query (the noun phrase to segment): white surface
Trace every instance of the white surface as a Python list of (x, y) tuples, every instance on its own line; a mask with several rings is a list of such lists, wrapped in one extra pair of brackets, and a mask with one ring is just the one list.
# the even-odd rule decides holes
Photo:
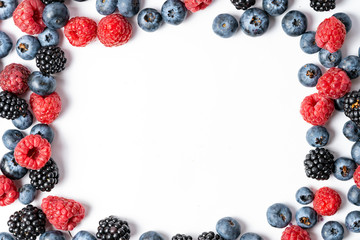
[[(233, 216), (241, 222), (242, 232), (258, 232), (265, 240), (280, 239), (282, 230), (269, 227), (265, 215), (267, 207), (276, 202), (282, 202), (289, 205), (294, 212), (301, 207), (295, 200), (295, 193), (299, 187), (308, 186), (316, 189), (323, 186), (330, 186), (339, 191), (344, 201), (338, 214), (325, 220), (338, 220), (343, 223), (347, 213), (357, 208), (346, 201), (346, 193), (354, 181), (341, 182), (332, 177), (329, 181), (319, 182), (306, 178), (302, 161), (310, 148), (305, 139), (305, 132), (311, 126), (302, 120), (298, 110), (302, 99), (317, 89), (304, 87), (298, 82), (297, 71), (303, 65), (310, 62), (319, 64), (317, 54), (309, 55), (302, 52), (299, 46), (300, 37), (288, 37), (281, 29), (281, 17), (272, 18), (268, 32), (261, 37), (251, 38), (240, 31), (231, 39), (221, 39), (212, 32), (211, 25), (215, 16), (221, 13), (231, 13), (238, 19), (243, 12), (235, 9), (228, 0), (217, 0), (204, 11), (189, 15), (185, 22), (179, 26), (164, 25), (155, 33), (146, 33), (137, 27), (135, 18), (130, 20), (134, 28), (134, 36), (128, 44), (115, 48), (104, 48), (98, 40), (85, 48), (74, 48), (64, 39), (61, 45), (68, 59), (67, 69), (56, 77), (58, 84), (57, 92), (61, 95), (63, 102), (63, 112), (52, 125), (56, 133), (53, 145), (53, 157), (61, 170), (60, 182), (51, 193), (80, 201), (86, 208), (86, 217), (72, 233), (85, 230), (95, 233), (99, 219), (112, 215), (128, 220), (132, 229), (132, 239), (138, 239), (141, 233), (150, 230), (160, 231), (167, 239), (177, 233), (187, 233), (195, 238), (203, 231), (214, 231), (217, 220), (226, 216)], [(352, 18), (353, 26), (342, 49), (344, 56), (357, 54), (360, 43), (360, 0), (339, 0), (336, 10), (329, 13), (315, 13), (308, 5), (308, 1), (290, 1), (289, 8), (303, 11), (309, 19), (308, 30), (314, 30), (324, 18), (341, 11), (348, 13)], [(332, 137), (328, 146), (336, 157), (344, 156), (349, 157), (352, 144), (342, 134), (342, 126), (347, 120), (342, 113), (336, 112), (327, 127)], [(88, 16), (98, 21), (102, 18), (95, 10), (95, 0), (81, 3), (67, 1), (71, 16)], [(18, 201), (0, 210), (0, 231), (7, 231), (7, 219), (11, 213), (23, 207)], [(10, 34), (14, 42), (23, 35), (10, 20), (2, 21), (1, 29)], [(32, 70), (36, 70), (34, 61), (23, 61), (13, 50), (10, 56), (2, 60), (2, 66), (15, 62), (24, 64)], [(142, 7), (152, 7), (160, 10), (163, 0), (142, 1)], [(313, 240), (321, 239), (320, 232), (323, 222), (310, 230)], [(10, 121), (1, 120), (0, 132), (13, 127)], [(42, 198), (50, 194), (44, 192), (37, 197), (33, 205), (40, 206)], [(359, 235), (346, 233), (346, 239), (358, 239)], [(359, 89), (358, 79), (353, 81), (353, 89)], [(0, 144), (1, 154), (6, 153), (6, 149)], [(28, 182), (27, 177), (19, 184)], [(256, 6), (262, 6), (258, 0)]]

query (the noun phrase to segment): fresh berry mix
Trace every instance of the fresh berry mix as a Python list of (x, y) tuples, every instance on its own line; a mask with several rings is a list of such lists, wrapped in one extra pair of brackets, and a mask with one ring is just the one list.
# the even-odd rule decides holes
[(334, 174), (335, 178), (342, 181), (346, 181), (352, 178), (357, 166), (354, 160), (349, 158), (341, 157), (337, 159), (336, 160), (334, 164)]
[(60, 47), (51, 46), (41, 47), (40, 49), (37, 53), (36, 58), (36, 65), (43, 74), (46, 75), (54, 74), (60, 72), (65, 69), (66, 59), (63, 52)]
[(192, 237), (184, 234), (177, 234), (170, 239), (172, 240), (192, 240)]
[(212, 27), (214, 33), (223, 38), (228, 38), (232, 36), (236, 31), (238, 27), (239, 26), (237, 21), (232, 15), (228, 14), (221, 14), (217, 16), (216, 17), (213, 22)]
[(296, 192), (295, 197), (297, 202), (303, 205), (305, 205), (309, 204), (313, 201), (314, 197), (314, 193), (307, 187), (302, 187)]
[(112, 216), (110, 216), (100, 221), (99, 224), (98, 230), (95, 236), (99, 239), (128, 240), (130, 239), (130, 230), (129, 226), (127, 222), (119, 219), (119, 218)]
[(260, 36), (264, 34), (268, 29), (269, 25), (269, 17), (267, 13), (261, 9), (257, 8), (251, 8), (247, 10), (241, 15), (240, 22), (240, 26), (243, 32), (248, 35), (254, 37)]
[(313, 208), (309, 207), (303, 207), (299, 209), (296, 212), (295, 218), (297, 225), (304, 229), (308, 229), (312, 228), (316, 224), (318, 220), (318, 216), (316, 211)]
[(212, 0), (184, 0), (185, 7), (190, 11), (193, 12), (193, 13), (206, 8), (212, 3)]
[(18, 199), (19, 195), (17, 188), (12, 180), (2, 175), (0, 175), (0, 206), (6, 206), (11, 204), (16, 200)]
[(45, 6), (43, 13), (43, 16), (42, 16), (44, 24), (49, 28), (54, 29), (59, 29), (65, 26), (69, 19), (69, 12), (65, 4), (59, 2), (55, 2), (49, 4)]
[(220, 235), (213, 233), (215, 232), (209, 231), (211, 232), (204, 232), (198, 236), (198, 240), (224, 240)]
[(347, 93), (344, 97), (344, 111), (345, 115), (351, 119), (359, 128), (360, 126), (360, 92), (358, 91), (354, 91)]
[(7, 91), (4, 91), (0, 92), (0, 117), (7, 119), (11, 119), (12, 120), (17, 118), (22, 115), (26, 115), (27, 111), (28, 105), (24, 99), (22, 99)]
[(309, 233), (307, 231), (296, 225), (294, 225), (287, 227), (283, 232), (281, 238), (281, 240), (311, 240)]
[(314, 10), (319, 12), (328, 11), (334, 9), (335, 9), (336, 5), (336, 0), (310, 0), (310, 5)]
[(14, 156), (14, 152), (7, 152), (2, 158), (0, 164), (0, 168), (2, 173), (8, 178), (12, 180), (18, 180), (22, 178), (27, 174), (28, 170), (25, 168), (20, 166), (15, 160)]
[(13, 15), (13, 19), (16, 26), (22, 31), (30, 35), (39, 34), (44, 30), (46, 26), (43, 21), (42, 18), (42, 14), (45, 7), (45, 5), (39, 0), (23, 0), (17, 7), (14, 12)]
[(51, 144), (54, 138), (54, 134), (55, 135), (53, 130), (49, 125), (45, 124), (37, 124), (33, 126), (30, 132), (30, 134), (34, 134), (33, 135), (37, 134), (41, 136), (41, 137), (46, 139)]
[(329, 138), (329, 134), (326, 128), (322, 126), (313, 126), (307, 131), (306, 135), (306, 139), (309, 144), (314, 147), (324, 147), (328, 142)]
[(324, 240), (342, 240), (344, 237), (344, 229), (342, 225), (338, 222), (334, 221), (327, 221), (323, 226), (321, 232), (321, 234)]
[(45, 96), (49, 95), (55, 91), (56, 89), (56, 82), (55, 78), (51, 75), (47, 76), (38, 71), (32, 72), (29, 77), (28, 82), (29, 89), (36, 94), (43, 96)]
[(305, 172), (307, 177), (312, 178), (318, 180), (327, 180), (333, 172), (334, 170), (334, 157), (327, 149), (323, 148), (317, 148), (313, 150), (310, 150), (309, 154), (307, 154), (304, 162), (305, 168)]
[(324, 67), (329, 68), (335, 67), (338, 66), (342, 59), (342, 51), (340, 50), (337, 51), (332, 53), (325, 49), (321, 49), (319, 52), (318, 57), (320, 62)]
[(118, 0), (117, 7), (118, 10), (121, 15), (125, 17), (130, 18), (134, 16), (139, 12), (140, 8), (140, 0)]
[(290, 209), (285, 204), (279, 203), (275, 203), (268, 208), (266, 214), (267, 220), (270, 225), (277, 228), (283, 228), (287, 226), (290, 222), (292, 218), (292, 214)]
[(306, 64), (299, 69), (298, 74), (298, 78), (301, 84), (306, 87), (315, 87), (317, 83), (319, 78), (322, 76), (322, 72), (320, 68), (316, 65), (311, 63), (307, 64)]
[(341, 12), (334, 14), (333, 16), (340, 20), (345, 26), (347, 34), (351, 29), (352, 27), (352, 21), (350, 17), (345, 13)]
[(83, 47), (87, 45), (96, 39), (97, 33), (97, 26), (96, 22), (89, 18), (85, 17), (73, 17), (75, 18), (71, 18), (65, 26), (64, 31), (65, 36), (68, 40), (70, 44), (76, 47)]
[(316, 33), (315, 39), (318, 46), (327, 50), (332, 53), (333, 53), (339, 50), (342, 46), (345, 40), (346, 35), (346, 31), (345, 26), (340, 20), (333, 16), (332, 17), (325, 19), (318, 27)]
[(13, 46), (13, 44), (11, 38), (4, 32), (0, 31), (0, 58), (3, 58), (7, 56), (10, 52)]
[(319, 52), (321, 48), (318, 47), (315, 41), (315, 38), (316, 32), (312, 31), (308, 31), (301, 35), (300, 43), (300, 47), (305, 53), (309, 54), (313, 54)]
[(300, 111), (301, 114), (304, 120), (309, 123), (313, 125), (324, 125), (328, 120), (332, 114), (334, 110), (334, 103), (331, 99), (325, 98), (318, 94), (319, 93), (315, 93), (311, 95), (306, 97), (305, 98), (301, 104)]
[(127, 43), (130, 39), (132, 35), (132, 26), (126, 18), (119, 14), (111, 14), (101, 19), (98, 25), (97, 31), (97, 35), (100, 41), (104, 46), (109, 47), (113, 47), (120, 46)]
[(28, 88), (28, 84), (27, 83), (30, 73), (30, 71), (24, 66), (20, 64), (13, 63), (8, 65), (1, 71), (0, 76), (0, 85), (3, 90), (6, 91), (19, 95), (20, 95), (26, 92)]
[(256, 1), (254, 0), (230, 0), (232, 4), (237, 8), (235, 9), (242, 10), (246, 10), (252, 6), (255, 5)]
[(344, 95), (350, 91), (351, 87), (351, 81), (347, 74), (342, 70), (338, 68), (330, 68), (327, 72), (320, 77), (316, 86), (317, 89), (320, 95), (324, 97), (333, 99), (337, 99), (344, 96)]
[(360, 76), (360, 57), (352, 55), (351, 55), (341, 60), (338, 67), (346, 72), (350, 79), (355, 79)]
[(28, 35), (26, 35), (20, 38), (19, 38), (16, 44), (16, 51), (19, 57), (20, 57), (25, 60), (31, 60), (35, 58), (38, 50), (39, 50), (41, 46), (39, 40), (35, 37)]
[(237, 239), (240, 235), (241, 231), (241, 227), (239, 223), (234, 219), (230, 217), (226, 217), (219, 220), (216, 225), (216, 230), (219, 235), (223, 238), (227, 240), (233, 240)]
[(37, 190), (49, 192), (53, 189), (58, 182), (59, 178), (59, 171), (56, 162), (52, 159), (50, 157), (50, 159), (46, 164), (45, 166), (38, 170), (30, 170), (29, 176), (31, 185), (35, 187)]
[(182, 23), (185, 19), (187, 15), (187, 10), (183, 2), (179, 0), (166, 0), (162, 6), (161, 10), (161, 14), (163, 19), (166, 23), (174, 25), (178, 25)]
[(342, 201), (340, 196), (336, 191), (332, 189), (327, 187), (323, 187), (318, 190), (315, 194), (314, 200), (313, 203), (314, 209), (319, 215), (326, 216), (331, 216), (335, 214), (338, 210), (340, 207)]
[(41, 96), (34, 93), (31, 94), (30, 99), (30, 105), (33, 112), (35, 116), (38, 121), (45, 124), (49, 124), (53, 122), (59, 115), (60, 114), (62, 105), (60, 96), (55, 92), (53, 92), (53, 93), (47, 96)]
[(281, 24), (283, 29), (286, 34), (293, 37), (295, 36), (299, 36), (306, 32), (307, 26), (307, 17), (302, 12), (295, 10), (291, 10), (293, 11), (289, 11), (283, 18)]
[(142, 10), (141, 10), (137, 17), (138, 25), (141, 29), (147, 32), (153, 32), (159, 29), (163, 22), (162, 16), (156, 9), (150, 8), (146, 8)]

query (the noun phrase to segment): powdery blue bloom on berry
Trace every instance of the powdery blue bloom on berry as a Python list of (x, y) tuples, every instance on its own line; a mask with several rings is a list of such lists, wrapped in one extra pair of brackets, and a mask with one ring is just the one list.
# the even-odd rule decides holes
[(288, 6), (288, 0), (276, 0), (278, 1), (270, 0), (263, 0), (263, 9), (271, 16), (278, 16), (282, 14), (287, 10)]
[(255, 233), (248, 232), (248, 233), (243, 234), (240, 238), (240, 240), (263, 240), (263, 238), (259, 235)]
[(139, 12), (140, 8), (140, 1), (138, 0), (118, 0), (117, 6), (119, 13), (125, 17), (126, 17), (130, 18), (134, 16)]
[(8, 18), (12, 17), (13, 13), (16, 8), (18, 4), (18, 1), (16, 0), (1, 0), (2, 3), (0, 7), (0, 20), (4, 20)]
[(137, 17), (139, 27), (145, 31), (149, 32), (153, 32), (159, 29), (163, 21), (161, 14), (155, 9), (151, 8), (144, 8), (138, 15), (138, 19)]
[(64, 27), (68, 21), (70, 16), (69, 13), (68, 9), (65, 4), (58, 2), (54, 2), (45, 6), (42, 16), (43, 21), (47, 27), (54, 29), (58, 29)]
[(334, 100), (334, 105), (336, 110), (342, 112), (344, 112), (344, 97), (339, 98)]
[(341, 62), (342, 58), (342, 54), (341, 50), (339, 50), (333, 53), (331, 53), (327, 50), (325, 49), (321, 49), (318, 56), (319, 56), (319, 60), (322, 65), (327, 68), (331, 68), (336, 66)]
[(13, 125), (17, 128), (21, 130), (24, 130), (28, 128), (32, 125), (33, 121), (33, 117), (32, 113), (28, 110), (27, 109), (26, 115), (22, 115), (17, 118), (13, 120), (12, 121)]
[(303, 207), (299, 209), (298, 209), (295, 217), (297, 225), (304, 229), (308, 229), (313, 227), (317, 222), (317, 218), (318, 218), (316, 211), (313, 208), (309, 207)]
[(46, 28), (43, 32), (38, 35), (38, 39), (42, 47), (47, 46), (55, 46), (59, 44), (59, 36), (58, 32), (54, 29), (48, 28)]
[(276, 203), (272, 205), (267, 209), (266, 217), (267, 215), (267, 220), (270, 225), (277, 228), (283, 228), (287, 226), (290, 222), (292, 218), (292, 214), (290, 209), (284, 204), (280, 203)]
[(296, 10), (291, 10), (293, 11), (289, 11), (283, 18), (282, 21), (282, 27), (285, 33), (290, 36), (299, 36), (306, 32), (307, 26), (307, 19), (305, 15), (301, 12)]
[(51, 94), (52, 93), (56, 90), (56, 81), (54, 77), (50, 75), (47, 76), (38, 71), (32, 72), (28, 79), (28, 85), (30, 90), (35, 93), (42, 96), (46, 96)]
[(355, 142), (359, 140), (360, 138), (360, 130), (356, 124), (352, 121), (350, 120), (346, 122), (343, 127), (343, 133), (346, 138), (350, 141)]
[(36, 191), (35, 187), (30, 184), (26, 184), (20, 188), (19, 191), (19, 200), (22, 204), (27, 205), (31, 203), (35, 199)]
[(167, 0), (167, 2), (166, 0), (162, 6), (161, 11), (161, 13), (162, 17), (165, 22), (174, 25), (178, 25), (182, 23), (186, 17), (187, 15), (187, 9), (182, 1), (178, 0)]
[(317, 85), (318, 79), (322, 76), (322, 72), (320, 68), (316, 65), (311, 63), (307, 64), (306, 64), (299, 69), (298, 74), (298, 78), (301, 84), (306, 87), (314, 87)]
[(34, 135), (37, 134), (41, 136), (41, 137), (46, 139), (49, 143), (53, 143), (52, 142), (54, 138), (54, 134), (55, 135), (53, 130), (49, 125), (45, 124), (38, 124), (33, 126), (30, 132), (30, 134)]
[(44, 233), (40, 236), (40, 240), (66, 240), (66, 239), (64, 235), (61, 231), (56, 231), (57, 230), (53, 231), (48, 231)]
[(158, 233), (154, 231), (149, 231), (144, 233), (140, 236), (139, 240), (163, 240), (163, 237)]
[(352, 21), (350, 17), (346, 14), (342, 12), (340, 12), (333, 15), (333, 16), (340, 20), (345, 26), (347, 34), (351, 29), (352, 27)]
[(352, 178), (357, 166), (355, 162), (356, 161), (351, 160), (353, 159), (341, 157), (337, 159), (334, 164), (334, 176), (339, 180), (344, 181), (348, 180)]
[(313, 201), (314, 197), (314, 193), (307, 187), (300, 187), (302, 188), (298, 189), (295, 195), (296, 201), (301, 204), (304, 205), (310, 204)]
[(302, 35), (300, 39), (300, 47), (305, 53), (309, 54), (313, 54), (320, 51), (321, 48), (317, 46), (316, 42), (315, 41), (315, 36), (316, 32), (312, 31), (308, 31), (303, 34)]
[(338, 222), (334, 221), (327, 221), (323, 226), (321, 232), (321, 234), (324, 240), (342, 240), (344, 236), (344, 229), (342, 225)]
[(216, 230), (219, 235), (223, 238), (227, 240), (233, 240), (237, 239), (240, 235), (241, 231), (241, 227), (239, 223), (234, 219), (230, 217), (226, 217), (219, 220), (216, 225)]
[(21, 58), (25, 60), (31, 60), (35, 58), (38, 51), (41, 47), (39, 40), (35, 37), (29, 35), (25, 35), (18, 39), (17, 43), (16, 44), (16, 51)]
[(345, 225), (347, 229), (351, 232), (358, 233), (360, 232), (360, 211), (353, 211), (349, 213), (348, 213), (345, 219)]
[(349, 201), (351, 203), (357, 206), (360, 206), (360, 189), (355, 185), (353, 185), (349, 190), (347, 194), (347, 198)]
[(14, 157), (14, 152), (9, 152), (4, 155), (0, 163), (0, 168), (2, 173), (8, 178), (14, 180), (18, 180), (25, 176), (28, 171), (27, 169), (17, 164)]
[(74, 236), (72, 240), (97, 240), (97, 238), (93, 235), (90, 233), (86, 231), (81, 231), (79, 232)]
[(96, 0), (96, 9), (99, 14), (104, 15), (109, 15), (115, 12), (115, 11), (117, 7), (118, 1), (116, 0)]
[(2, 31), (0, 31), (0, 58), (3, 58), (7, 56), (11, 50), (13, 45), (11, 38), (4, 32)]
[(240, 26), (243, 32), (248, 35), (254, 37), (263, 35), (267, 30), (269, 25), (269, 18), (268, 14), (264, 11), (258, 8), (250, 8), (245, 11), (242, 15), (240, 19)]
[(24, 136), (19, 130), (13, 129), (9, 129), (3, 134), (2, 139), (4, 146), (10, 150), (14, 150), (17, 144)]
[(0, 239), (3, 240), (14, 240), (14, 239), (11, 234), (5, 232), (1, 232), (0, 235)]
[(345, 57), (341, 62), (340, 62), (338, 67), (345, 71), (349, 77), (350, 79), (354, 79), (360, 76), (360, 57), (352, 55)]
[(329, 134), (326, 128), (322, 126), (313, 126), (307, 131), (306, 135), (306, 139), (309, 144), (314, 147), (321, 147), (325, 146), (328, 142), (329, 138)]
[(232, 15), (228, 14), (219, 14), (214, 20), (212, 26), (214, 33), (223, 38), (228, 38), (232, 36), (236, 31), (238, 27), (238, 23), (237, 21)]
[(360, 164), (360, 141), (356, 141), (358, 142), (355, 142), (353, 146), (352, 145), (351, 153), (352, 159), (358, 164)]

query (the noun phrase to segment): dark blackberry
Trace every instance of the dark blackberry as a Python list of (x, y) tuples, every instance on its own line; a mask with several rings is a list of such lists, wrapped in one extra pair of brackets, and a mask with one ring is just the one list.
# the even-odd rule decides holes
[(354, 91), (347, 93), (344, 97), (344, 104), (343, 106), (345, 115), (351, 119), (356, 125), (360, 127), (360, 90), (358, 91)]
[(27, 112), (28, 105), (25, 100), (20, 98), (13, 94), (7, 91), (3, 91), (1, 92), (0, 93), (0, 117), (13, 120), (17, 118), (22, 115), (25, 116)]
[(334, 9), (335, 9), (336, 4), (336, 0), (310, 0), (310, 6), (316, 11), (322, 12), (324, 11), (328, 11)]
[(39, 69), (44, 75), (48, 75), (60, 72), (65, 69), (66, 59), (64, 55), (64, 53), (60, 47), (52, 46), (47, 46), (45, 47), (41, 47), (38, 51), (36, 55), (36, 64)]
[(64, 3), (64, 0), (40, 0), (46, 5), (56, 2)]
[(327, 180), (333, 172), (334, 170), (334, 157), (327, 149), (323, 148), (316, 148), (315, 150), (311, 150), (306, 156), (306, 158), (304, 162), (305, 168), (305, 170), (307, 177), (319, 180)]
[(13, 234), (14, 238), (17, 240), (36, 240), (37, 236), (45, 232), (45, 227), (46, 219), (45, 215), (42, 210), (38, 208), (31, 205), (28, 205), (19, 211), (17, 211), (12, 215), (10, 217), (8, 223), (9, 228), (9, 232)]
[(256, 2), (256, 0), (230, 0), (232, 4), (237, 8), (235, 9), (241, 10), (239, 9), (245, 10), (249, 8), (255, 4)]
[(192, 240), (192, 237), (184, 234), (177, 234), (171, 238), (173, 239), (171, 240)]
[(200, 235), (198, 236), (198, 240), (224, 240), (220, 235), (213, 233), (215, 232), (209, 231), (211, 232), (204, 232)]
[(30, 170), (29, 176), (31, 181), (30, 182), (37, 190), (49, 192), (53, 189), (58, 182), (59, 176), (59, 171), (56, 163), (51, 157), (48, 162), (47, 162), (45, 166), (38, 170)]
[(98, 239), (115, 240), (129, 240), (130, 236), (130, 230), (129, 226), (127, 222), (119, 219), (119, 218), (112, 216), (109, 217), (104, 219), (99, 222), (98, 232), (97, 230), (96, 236)]

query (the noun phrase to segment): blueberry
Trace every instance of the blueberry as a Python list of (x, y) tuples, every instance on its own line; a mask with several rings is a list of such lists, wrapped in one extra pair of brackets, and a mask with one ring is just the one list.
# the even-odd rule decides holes
[(48, 95), (52, 93), (56, 90), (56, 81), (54, 77), (50, 75), (48, 76), (43, 75), (40, 71), (35, 71), (29, 76), (28, 83), (30, 90), (39, 95), (44, 96)]
[(332, 15), (335, 17), (339, 20), (345, 25), (346, 31), (347, 33), (351, 30), (352, 24), (351, 18), (346, 14), (341, 12), (337, 13)]
[(336, 66), (341, 62), (342, 58), (342, 54), (341, 50), (339, 50), (333, 53), (331, 53), (327, 50), (325, 49), (321, 49), (319, 53), (319, 60), (322, 65), (327, 68), (335, 67)]
[(162, 6), (161, 11), (161, 13), (162, 17), (165, 22), (174, 25), (178, 25), (182, 23), (186, 17), (187, 15), (187, 9), (184, 4), (184, 3), (179, 0), (166, 0)]
[(28, 109), (25, 116), (21, 116), (13, 120), (12, 121), (13, 125), (17, 128), (21, 130), (24, 130), (28, 128), (32, 125), (33, 121), (33, 116), (32, 114)]
[(144, 8), (138, 15), (138, 19), (137, 17), (139, 27), (145, 31), (149, 32), (153, 32), (157, 30), (161, 25), (163, 20), (161, 15), (156, 9), (150, 8)]
[(139, 12), (140, 8), (140, 1), (138, 0), (118, 0), (117, 7), (120, 14), (124, 16), (129, 18), (134, 16)]
[(301, 228), (308, 229), (313, 227), (317, 222), (317, 214), (315, 210), (313, 208), (309, 207), (303, 207), (298, 210), (297, 210), (295, 218), (296, 218), (297, 225), (301, 227)]
[(18, 1), (16, 0), (1, 0), (0, 3), (0, 20), (4, 20), (8, 18), (12, 17), (13, 13), (16, 8), (18, 4)]
[(308, 63), (310, 64), (306, 64), (299, 69), (298, 74), (298, 78), (301, 84), (306, 87), (315, 87), (317, 84), (318, 80), (322, 75), (321, 69), (316, 65), (314, 64)]
[(3, 174), (10, 179), (15, 180), (16, 180), (20, 179), (25, 176), (28, 171), (27, 169), (17, 164), (14, 157), (14, 152), (9, 152), (4, 155), (0, 163), (0, 168)]
[(346, 138), (350, 141), (355, 142), (359, 140), (360, 138), (360, 130), (356, 124), (352, 121), (350, 120), (346, 122), (343, 127), (343, 133)]
[(309, 54), (313, 54), (319, 52), (321, 48), (317, 46), (317, 45), (315, 41), (315, 36), (316, 32), (312, 31), (309, 31), (302, 34), (300, 41), (300, 47), (305, 53)]
[(3, 58), (7, 56), (11, 50), (13, 45), (12, 41), (8, 35), (5, 32), (1, 31), (0, 32), (0, 58)]
[(280, 203), (275, 203), (268, 208), (266, 214), (268, 223), (272, 226), (278, 228), (283, 228), (287, 226), (290, 222), (292, 218), (292, 214), (290, 209), (284, 204)]
[(227, 14), (219, 14), (214, 20), (212, 26), (214, 33), (223, 38), (228, 38), (232, 36), (236, 31), (238, 27), (238, 23), (236, 19), (231, 15)]
[(240, 26), (243, 32), (248, 35), (254, 37), (263, 35), (267, 30), (269, 25), (269, 18), (268, 14), (264, 11), (258, 8), (250, 8), (245, 11), (242, 15), (240, 19)]
[(360, 189), (355, 185), (353, 185), (349, 190), (347, 196), (347, 200), (348, 198), (349, 202), (357, 206), (360, 206)]
[(97, 238), (93, 235), (90, 233), (86, 231), (81, 231), (79, 232), (74, 236), (72, 240), (97, 240)]
[(241, 231), (241, 227), (238, 222), (234, 219), (230, 217), (226, 217), (219, 220), (216, 225), (216, 230), (219, 235), (223, 238), (227, 240), (233, 240), (237, 239), (240, 235)]
[(262, 5), (264, 10), (271, 16), (278, 16), (282, 14), (287, 10), (288, 6), (288, 0), (275, 0), (277, 1), (271, 0), (263, 0), (263, 4)]
[(31, 203), (35, 198), (36, 190), (34, 186), (30, 184), (26, 184), (20, 188), (19, 191), (19, 200), (22, 204), (27, 205)]
[(48, 28), (46, 28), (43, 32), (38, 35), (38, 39), (42, 47), (47, 46), (55, 46), (59, 44), (59, 36), (58, 32), (54, 29)]
[(263, 238), (258, 235), (259, 234), (249, 232), (244, 234), (240, 237), (240, 240), (263, 240)]
[(355, 142), (353, 146), (352, 145), (351, 153), (352, 159), (358, 164), (360, 164), (360, 141), (356, 141), (358, 142)]
[(69, 13), (68, 9), (65, 4), (58, 2), (54, 2), (45, 6), (44, 10), (43, 11), (42, 18), (44, 23), (48, 28), (57, 29), (61, 28), (65, 26), (69, 19)]
[(290, 36), (299, 36), (306, 32), (307, 26), (307, 19), (305, 15), (301, 12), (296, 10), (291, 10), (293, 11), (290, 11), (283, 17), (282, 22), (282, 27), (285, 33)]
[(96, 9), (99, 14), (104, 15), (109, 15), (115, 12), (115, 9), (116, 11), (118, 1), (116, 0), (96, 0)]
[(344, 112), (344, 97), (339, 98), (334, 100), (334, 105), (336, 110), (342, 112)]
[(354, 79), (360, 76), (360, 57), (352, 55), (345, 57), (341, 62), (340, 62), (338, 67), (345, 71), (349, 77), (350, 79)]
[(57, 230), (53, 231), (48, 231), (40, 235), (40, 236), (39, 240), (64, 240), (66, 239), (62, 232), (60, 231), (56, 231)]
[(2, 140), (6, 148), (7, 148), (10, 150), (14, 150), (17, 144), (24, 136), (20, 131), (14, 129), (10, 129), (5, 132), (2, 137)]
[(47, 139), (49, 143), (53, 143), (52, 142), (54, 138), (54, 132), (50, 126), (46, 124), (38, 124), (33, 126), (30, 132), (30, 134), (34, 135), (37, 134), (41, 136), (41, 137)]
[(314, 193), (307, 187), (300, 187), (302, 188), (298, 189), (295, 195), (296, 201), (301, 204), (304, 205), (310, 204), (313, 201), (314, 197)]
[(348, 213), (345, 220), (345, 225), (348, 230), (352, 232), (359, 233), (360, 231), (360, 211), (353, 211), (349, 213)]
[(0, 235), (0, 239), (3, 240), (14, 240), (14, 239), (11, 234), (5, 232), (1, 232)]
[(328, 142), (329, 138), (329, 134), (326, 128), (322, 126), (313, 126), (307, 131), (306, 135), (306, 139), (309, 144), (314, 147), (321, 147), (325, 146)]
[(35, 58), (38, 51), (41, 47), (39, 40), (35, 37), (29, 35), (25, 35), (18, 39), (17, 43), (16, 44), (16, 51), (21, 58), (25, 60), (31, 60)]
[(144, 233), (140, 236), (139, 240), (163, 240), (163, 237), (158, 233), (154, 231), (149, 231)]
[(323, 226), (321, 232), (321, 234), (324, 240), (342, 240), (344, 236), (344, 229), (342, 225), (338, 222), (334, 221), (327, 221)]
[(348, 180), (352, 178), (357, 166), (355, 162), (356, 161), (351, 160), (353, 159), (341, 157), (337, 159), (334, 164), (334, 176), (339, 180), (344, 181)]

